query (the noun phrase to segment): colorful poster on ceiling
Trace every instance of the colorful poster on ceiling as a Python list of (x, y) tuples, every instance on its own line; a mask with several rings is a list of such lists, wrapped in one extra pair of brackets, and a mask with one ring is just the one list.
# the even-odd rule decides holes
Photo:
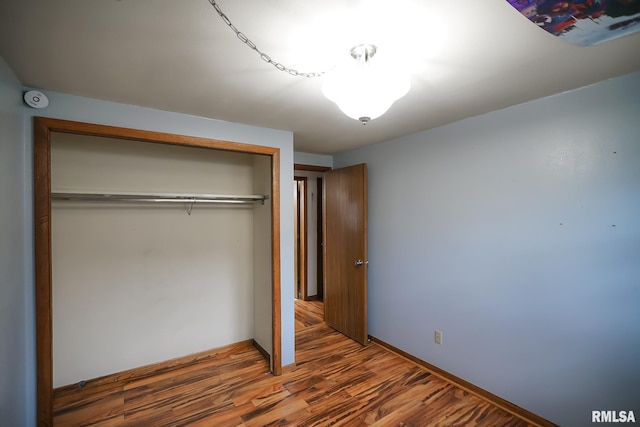
[(546, 0), (507, 0), (511, 5), (535, 24), (550, 33), (573, 43), (585, 46), (592, 45), (640, 31), (640, 0), (582, 0), (568, 1)]

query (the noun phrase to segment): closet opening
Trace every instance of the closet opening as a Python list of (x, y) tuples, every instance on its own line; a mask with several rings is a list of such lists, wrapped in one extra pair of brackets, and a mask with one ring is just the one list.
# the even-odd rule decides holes
[[(281, 375), (280, 242), (280, 197), (279, 148), (45, 118), (34, 118), (34, 193), (38, 425), (53, 424), (53, 388), (77, 380), (78, 373), (64, 374), (65, 352), (76, 352), (77, 366), (94, 357), (91, 346), (112, 347), (119, 358), (130, 353), (132, 361), (142, 353), (171, 342), (176, 348), (163, 348), (150, 356), (150, 364), (198, 352), (192, 347), (209, 329), (212, 333), (207, 350), (229, 344), (243, 334), (254, 334), (253, 343), (270, 357), (271, 372)], [(113, 368), (107, 350), (103, 350), (106, 373)], [(96, 318), (108, 327), (101, 331), (91, 329)], [(99, 376), (99, 371), (89, 371), (88, 381)], [(150, 340), (157, 333), (161, 342)], [(260, 331), (253, 329), (260, 322)]]

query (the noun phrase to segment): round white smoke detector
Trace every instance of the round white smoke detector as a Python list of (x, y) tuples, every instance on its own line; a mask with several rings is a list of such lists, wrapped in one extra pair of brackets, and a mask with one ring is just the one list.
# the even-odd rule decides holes
[(24, 100), (27, 105), (33, 108), (40, 109), (46, 108), (49, 103), (47, 96), (41, 92), (33, 90), (25, 92), (24, 96)]

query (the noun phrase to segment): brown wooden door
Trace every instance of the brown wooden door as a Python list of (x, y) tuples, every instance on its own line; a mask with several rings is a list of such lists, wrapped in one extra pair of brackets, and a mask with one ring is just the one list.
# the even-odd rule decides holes
[(325, 173), (324, 236), (325, 320), (333, 328), (364, 345), (368, 342), (367, 315), (367, 196), (366, 188), (367, 176), (366, 163), (329, 171)]

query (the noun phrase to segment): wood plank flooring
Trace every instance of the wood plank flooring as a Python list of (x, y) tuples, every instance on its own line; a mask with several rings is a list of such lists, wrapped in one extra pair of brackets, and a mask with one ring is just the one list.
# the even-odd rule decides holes
[(322, 323), (324, 323), (324, 306), (322, 301), (307, 301), (295, 300), (295, 330), (298, 332), (307, 327)]
[(66, 390), (54, 393), (54, 426), (244, 426), (248, 427), (285, 426), (528, 426), (526, 422), (431, 374), (426, 370), (374, 343), (364, 347), (329, 328), (322, 320), (322, 303), (296, 301), (296, 368), (277, 377), (268, 374), (268, 364), (256, 349), (249, 347), (239, 348), (210, 360), (120, 385), (108, 384), (76, 391)]

